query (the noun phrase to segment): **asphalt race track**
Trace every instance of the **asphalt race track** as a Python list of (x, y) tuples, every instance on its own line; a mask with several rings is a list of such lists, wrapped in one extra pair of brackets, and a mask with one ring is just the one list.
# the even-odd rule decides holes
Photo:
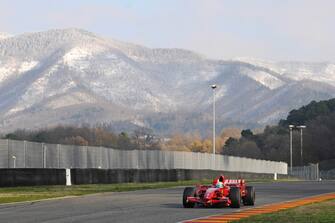
[[(209, 215), (227, 213), (235, 211), (237, 209), (227, 208), (204, 208), (184, 209), (181, 204), (181, 199), (183, 188), (178, 186), (178, 188), (162, 189), (115, 193), (107, 193), (73, 198), (16, 204), (4, 205), (0, 205), (0, 222), (21, 222), (27, 223), (44, 222), (48, 223), (69, 222), (133, 222), (176, 222)], [(268, 183), (261, 183), (253, 184), (256, 189), (256, 206), (265, 204), (290, 200), (324, 193), (335, 192), (335, 181), (323, 181), (321, 182), (290, 182)]]

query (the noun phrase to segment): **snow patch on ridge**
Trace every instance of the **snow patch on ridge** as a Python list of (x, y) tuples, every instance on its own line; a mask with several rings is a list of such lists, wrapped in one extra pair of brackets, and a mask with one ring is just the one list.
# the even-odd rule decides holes
[(34, 68), (38, 65), (38, 61), (29, 61), (31, 62), (26, 61), (22, 63), (18, 69), (19, 74), (20, 73), (23, 73), (33, 69)]
[(236, 57), (238, 58), (234, 58), (233, 61), (238, 61), (248, 63), (257, 66), (266, 68), (271, 71), (275, 72), (279, 74), (282, 74), (286, 72), (286, 69), (282, 67), (276, 65), (276, 63), (272, 61), (258, 59), (245, 57)]
[(242, 74), (243, 74), (251, 78), (260, 83), (264, 86), (272, 90), (273, 90), (280, 87), (284, 85), (284, 82), (274, 76), (273, 76), (266, 72), (262, 71), (255, 71), (248, 68), (241, 68), (240, 70)]
[(17, 74), (15, 75), (19, 75), (31, 70), (35, 68), (39, 63), (38, 61), (25, 61), (19, 64), (16, 62), (10, 61), (3, 64), (0, 60), (0, 83), (6, 80), (11, 76)]
[(2, 65), (1, 61), (0, 64), (0, 83), (7, 79), (10, 75), (16, 71), (15, 64), (8, 64)]
[(238, 61), (247, 63), (261, 67), (263, 67), (278, 74), (283, 76), (283, 77), (291, 79), (296, 81), (307, 80), (312, 80), (329, 84), (335, 86), (335, 64), (331, 63), (317, 63), (295, 62), (276, 62), (250, 58), (238, 57), (240, 58), (234, 58), (233, 62), (234, 61)]
[(63, 96), (63, 97), (56, 98), (56, 99), (47, 104), (47, 108), (48, 107), (52, 109), (56, 109), (74, 105), (78, 105), (84, 103), (91, 103), (95, 102), (95, 99), (89, 95), (84, 93), (76, 92), (76, 93)]
[[(56, 94), (60, 94), (64, 93), (69, 89), (76, 86), (76, 84), (74, 81), (70, 81), (66, 82), (62, 85), (62, 88), (58, 88), (54, 90), (49, 89), (49, 81), (51, 76), (58, 70), (59, 64), (57, 64), (49, 69), (49, 70), (46, 74), (34, 81), (31, 85), (26, 91), (24, 95), (20, 98), (14, 107), (7, 112), (6, 115), (11, 115), (18, 112), (22, 111), (45, 99), (45, 98), (55, 96)], [(26, 70), (27, 67), (31, 67), (31, 65), (27, 64), (26, 64), (22, 67)]]
[(0, 40), (5, 39), (12, 37), (12, 35), (7, 33), (1, 33), (0, 31)]
[(79, 70), (84, 70), (88, 68), (89, 66), (89, 59), (93, 58), (94, 55), (99, 53), (103, 51), (102, 47), (87, 46), (84, 46), (80, 47), (74, 47), (63, 56), (63, 63), (74, 69)]

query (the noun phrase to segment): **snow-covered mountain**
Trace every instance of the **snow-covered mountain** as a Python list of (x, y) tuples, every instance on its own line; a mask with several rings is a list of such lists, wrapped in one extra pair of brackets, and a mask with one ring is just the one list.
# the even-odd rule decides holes
[(3, 130), (8, 131), (18, 128), (37, 128), (61, 124), (71, 124), (105, 122), (121, 122), (147, 126), (161, 132), (182, 131), (190, 131), (207, 126), (211, 119), (212, 91), (209, 86), (214, 82), (219, 86), (216, 93), (218, 121), (219, 127), (237, 124), (247, 127), (258, 126), (273, 123), (286, 116), (288, 111), (315, 100), (328, 99), (335, 96), (335, 63), (268, 62), (241, 58), (229, 61), (211, 60), (188, 50), (176, 49), (152, 49), (137, 45), (100, 37), (86, 31), (75, 29), (64, 29), (0, 38), (0, 123)]
[(0, 40), (3, 39), (9, 38), (13, 35), (6, 33), (0, 32)]
[(328, 62), (319, 63), (293, 62), (280, 62), (266, 61), (257, 59), (247, 58), (236, 58), (235, 60), (248, 63), (253, 64), (257, 66), (264, 67), (284, 77), (295, 80), (299, 80), (308, 79), (316, 81), (328, 83), (334, 86), (335, 84), (335, 64)]

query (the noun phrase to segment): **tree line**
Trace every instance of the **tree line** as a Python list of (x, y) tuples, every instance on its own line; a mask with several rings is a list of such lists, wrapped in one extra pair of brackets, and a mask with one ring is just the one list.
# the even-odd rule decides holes
[(307, 105), (289, 112), (287, 118), (279, 121), (278, 125), (272, 126), (267, 126), (261, 134), (255, 134), (250, 130), (242, 130), (240, 139), (233, 138), (229, 138), (225, 144), (222, 154), (241, 156), (264, 159), (289, 162), (290, 158), (289, 143), (289, 125), (305, 125), (308, 127), (303, 130), (303, 155), (302, 160), (300, 154), (300, 147), (301, 143), (299, 130), (293, 130), (293, 165), (305, 165), (309, 163), (316, 163), (324, 160), (335, 159), (335, 99), (317, 102), (313, 101)]
[[(41, 142), (55, 144), (75, 145), (86, 146), (100, 146), (118, 149), (132, 150), (135, 149), (141, 150), (142, 149), (167, 150), (211, 153), (213, 146), (211, 138), (202, 137), (199, 131), (187, 134), (177, 133), (167, 137), (158, 136), (153, 133), (153, 130), (146, 128), (139, 128), (130, 133), (124, 132), (118, 133), (114, 133), (112, 124), (103, 123), (92, 126), (88, 125), (88, 124), (80, 126), (57, 126), (57, 127), (34, 130), (19, 129), (2, 137), (2, 138), (16, 140), (24, 140), (36, 142)], [(217, 153), (222, 153), (223, 146), (226, 140), (230, 137), (234, 137), (239, 138), (240, 130), (235, 128), (227, 129), (216, 137), (216, 143)]]
[(128, 150), (135, 149), (160, 149), (160, 141), (155, 136), (151, 130), (146, 128), (139, 128), (130, 134), (123, 132), (117, 134), (111, 131), (110, 130), (110, 124), (100, 124), (95, 126), (84, 125), (82, 126), (59, 126), (51, 128), (32, 130), (20, 129), (6, 135), (2, 138), (17, 140), (23, 140), (56, 144), (78, 145), (85, 146), (100, 146), (118, 149), (124, 149)]

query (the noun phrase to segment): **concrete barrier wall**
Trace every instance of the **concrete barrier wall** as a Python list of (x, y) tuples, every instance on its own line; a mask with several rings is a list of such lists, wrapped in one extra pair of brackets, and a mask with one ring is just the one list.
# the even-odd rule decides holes
[(65, 185), (65, 169), (35, 169), (25, 168), (19, 169), (0, 169), (0, 187), (25, 186), (50, 185)]
[[(223, 174), (231, 178), (260, 179), (273, 179), (273, 174), (265, 174), (241, 172), (218, 171), (212, 170), (201, 170), (179, 169), (146, 169), (148, 170), (140, 169), (108, 169), (110, 170), (102, 169), (71, 169), (71, 178), (72, 184), (103, 184), (139, 182), (149, 182), (191, 180), (212, 179), (218, 175)], [(66, 182), (65, 169), (50, 169), (40, 168), (36, 169), (23, 168), (19, 169), (0, 169), (0, 187), (23, 186), (48, 185), (65, 185)]]
[(71, 169), (72, 183), (75, 184), (87, 184), (110, 183), (119, 183), (142, 182), (156, 182), (173, 181), (190, 180), (213, 179), (219, 175), (223, 174), (232, 179), (234, 178), (255, 179), (273, 179), (273, 174), (264, 174), (241, 172), (218, 171), (212, 170), (196, 170), (176, 169), (172, 170), (150, 169), (145, 170), (141, 169), (105, 170), (101, 169)]

